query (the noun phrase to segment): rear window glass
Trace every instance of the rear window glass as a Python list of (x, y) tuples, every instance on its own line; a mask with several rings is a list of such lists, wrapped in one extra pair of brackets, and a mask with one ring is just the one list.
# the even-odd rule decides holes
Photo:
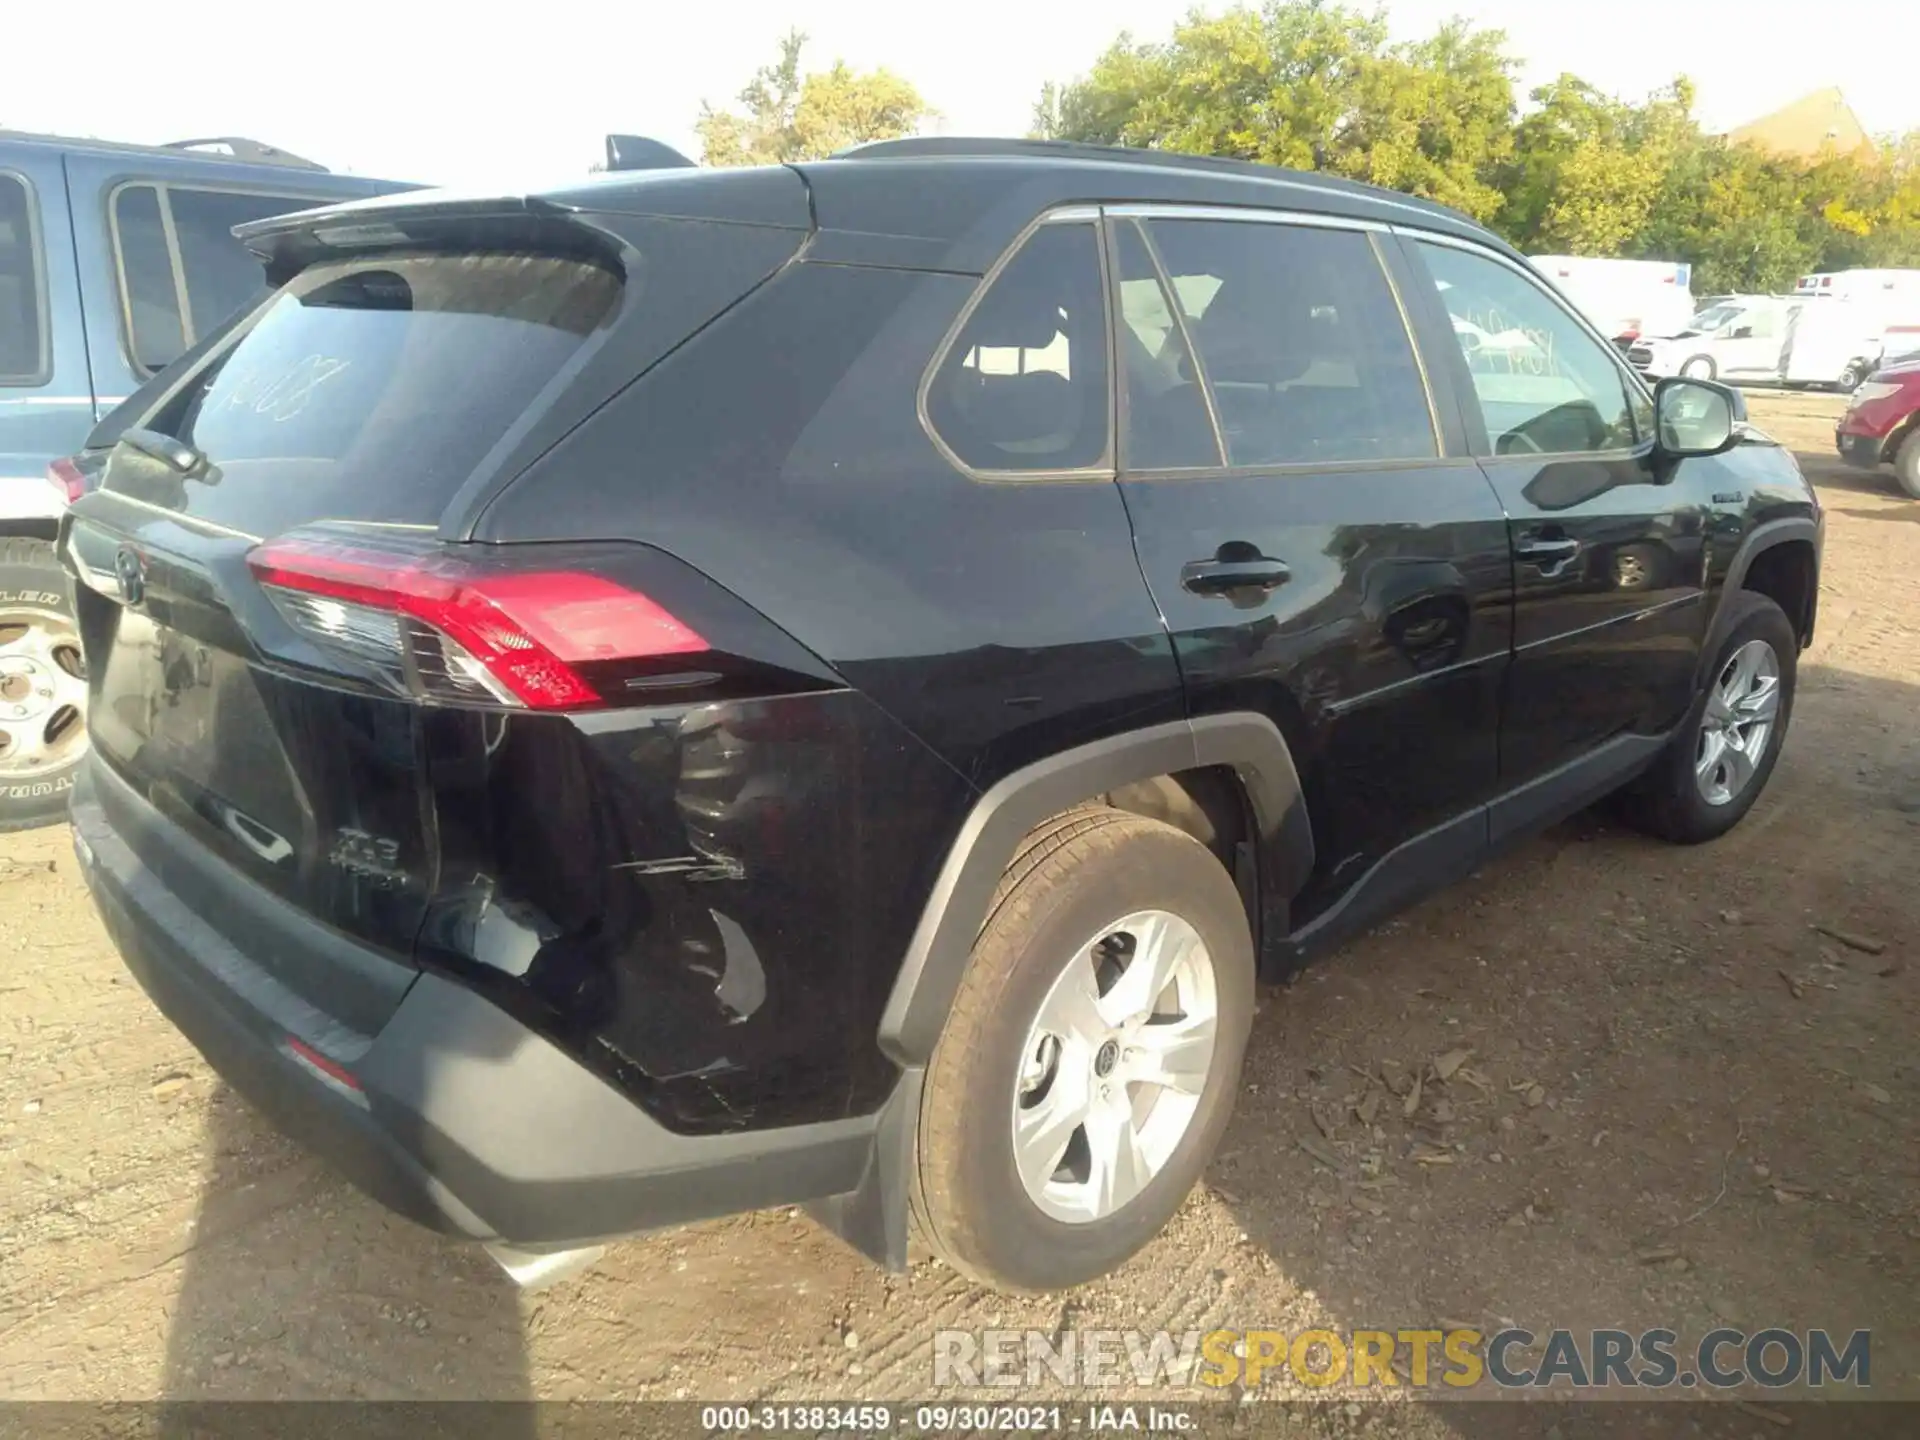
[(37, 384), (46, 377), (46, 329), (40, 318), (40, 254), (33, 226), (33, 199), (24, 180), (14, 175), (0, 175), (0, 384)]
[(36, 383), (46, 377), (45, 337), (41, 309), (42, 284), (31, 197), (24, 181), (16, 175), (0, 174), (0, 384)]
[(588, 262), (547, 256), (435, 254), (391, 257), (317, 266), (302, 273), (270, 301), (236, 344), (215, 359), (188, 390), (143, 423), (197, 448), (210, 465), (207, 478), (161, 483), (144, 467), (109, 467), (107, 487), (141, 493), (141, 497), (264, 537), (319, 519), (370, 519), (401, 523), (436, 524), (456, 490), (616, 306), (621, 278)]

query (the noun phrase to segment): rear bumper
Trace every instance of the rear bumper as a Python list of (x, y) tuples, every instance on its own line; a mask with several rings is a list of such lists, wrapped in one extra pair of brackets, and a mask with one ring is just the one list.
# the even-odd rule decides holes
[[(375, 1036), (359, 1036), (319, 1016), (174, 895), (109, 825), (95, 786), (125, 786), (90, 758), (74, 795), (76, 854), (107, 928), (135, 979), (223, 1078), (289, 1136), (319, 1154), (359, 1187), (402, 1215), (439, 1232), (537, 1249), (573, 1246), (640, 1230), (772, 1205), (817, 1200), (856, 1191), (872, 1157), (877, 1117), (696, 1138), (668, 1131), (556, 1047), (477, 994), (435, 974), (421, 974)], [(329, 1081), (293, 1054), (291, 1039), (312, 1047), (349, 1070), (361, 1090)]]

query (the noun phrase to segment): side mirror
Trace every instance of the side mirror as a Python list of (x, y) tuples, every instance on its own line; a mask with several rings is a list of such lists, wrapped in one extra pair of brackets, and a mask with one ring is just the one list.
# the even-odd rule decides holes
[(1663, 454), (1676, 458), (1711, 455), (1722, 452), (1734, 444), (1734, 421), (1742, 408), (1736, 391), (1716, 383), (1672, 376), (1659, 382), (1655, 391), (1657, 446)]
[(1730, 338), (1750, 338), (1754, 335), (1751, 325), (1736, 327), (1731, 333)]

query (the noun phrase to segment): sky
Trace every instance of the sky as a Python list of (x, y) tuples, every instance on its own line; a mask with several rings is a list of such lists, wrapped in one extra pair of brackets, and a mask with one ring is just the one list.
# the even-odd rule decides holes
[[(626, 0), (550, 0), (543, 6), (343, 0), (282, 7), (253, 0), (170, 0), (162, 42), (150, 49), (131, 38), (157, 30), (154, 0), (12, 1), (0, 53), (0, 127), (141, 142), (235, 133), (269, 142), (340, 171), (454, 186), (503, 186), (579, 175), (600, 156), (606, 132), (646, 133), (698, 156), (694, 127), (703, 100), (726, 106), (792, 25), (810, 36), (805, 68), (887, 66), (914, 83), (941, 116), (931, 128), (950, 135), (1020, 135), (1043, 82), (1080, 76), (1123, 28), (1139, 38), (1164, 38), (1190, 6), (1187, 0), (1101, 0), (1101, 4), (987, 0), (940, 7), (889, 0)], [(1637, 97), (1683, 73), (1696, 82), (1700, 120), (1712, 130), (1735, 126), (1821, 87), (1839, 83), (1870, 133), (1920, 129), (1920, 96), (1906, 35), (1914, 0), (1856, 0), (1832, 8), (1773, 0), (1392, 0), (1383, 8), (1396, 38), (1420, 38), (1453, 14), (1508, 33), (1525, 89), (1569, 69), (1610, 92)]]

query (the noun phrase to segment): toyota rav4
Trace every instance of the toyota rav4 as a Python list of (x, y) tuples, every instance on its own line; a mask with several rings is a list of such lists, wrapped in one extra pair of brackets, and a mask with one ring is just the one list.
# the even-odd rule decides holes
[(1006, 1288), (1057, 1289), (1101, 1275), (1156, 1235), (1204, 1169), (1234, 1106), (1257, 985), (1553, 821), (1608, 795), (1655, 836), (1705, 842), (1741, 820), (1779, 759), (1816, 607), (1822, 515), (1790, 454), (1747, 425), (1733, 391), (1680, 377), (1652, 388), (1511, 249), (1453, 211), (1352, 182), (1221, 161), (1030, 142), (883, 142), (825, 162), (729, 171), (665, 168), (507, 198), (398, 195), (241, 227), (275, 290), (228, 332), (152, 380), (94, 436), (94, 482), (61, 527), (89, 675), (91, 744), (72, 805), (78, 850), (101, 915), (140, 984), (236, 1088), (376, 1196), (427, 1226), (487, 1243), (521, 1276), (550, 1272), (603, 1238), (731, 1211), (796, 1202), (881, 1263), (903, 1264), (910, 1225), (963, 1273)]

